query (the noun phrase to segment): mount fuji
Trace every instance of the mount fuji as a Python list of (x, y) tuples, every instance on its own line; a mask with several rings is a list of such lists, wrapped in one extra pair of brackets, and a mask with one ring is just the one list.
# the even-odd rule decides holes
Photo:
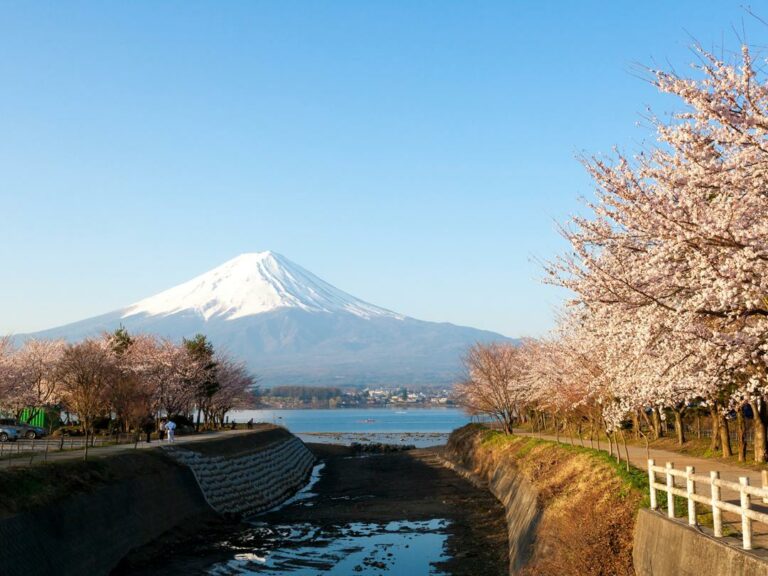
[(365, 302), (336, 288), (279, 254), (270, 251), (241, 255), (191, 280), (114, 312), (26, 336), (38, 338), (61, 338), (75, 340), (113, 330), (122, 325), (131, 332), (144, 332), (174, 339), (192, 336), (198, 332), (206, 334), (217, 348), (245, 361), (265, 386), (284, 384), (319, 385), (449, 385), (460, 376), (462, 355), (473, 342), (511, 341), (500, 334), (451, 324), (422, 321)]

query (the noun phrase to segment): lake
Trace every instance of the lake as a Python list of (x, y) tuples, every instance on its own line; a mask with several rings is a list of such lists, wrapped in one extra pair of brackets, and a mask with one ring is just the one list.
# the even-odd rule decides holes
[(236, 410), (229, 413), (230, 421), (235, 420), (239, 423), (247, 422), (251, 418), (256, 422), (268, 422), (283, 425), (293, 433), (316, 432), (360, 432), (364, 433), (393, 432), (434, 432), (447, 433), (470, 422), (470, 417), (459, 408), (380, 408), (362, 409), (351, 408), (345, 409), (249, 410)]
[(306, 441), (348, 444), (352, 442), (379, 442), (391, 444), (413, 444), (419, 447), (446, 443), (449, 432), (470, 422), (470, 417), (459, 408), (351, 408), (347, 409), (247, 410), (232, 411), (228, 414), (230, 419), (242, 424), (253, 418), (253, 422), (267, 422), (282, 425)]

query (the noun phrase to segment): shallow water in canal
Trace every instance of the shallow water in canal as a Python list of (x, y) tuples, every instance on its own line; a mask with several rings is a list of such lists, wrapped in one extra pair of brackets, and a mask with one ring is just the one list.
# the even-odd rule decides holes
[(287, 574), (299, 576), (364, 574), (370, 576), (388, 574), (445, 574), (433, 565), (446, 558), (445, 551), (447, 520), (435, 519), (428, 521), (393, 521), (386, 524), (362, 523), (351, 523), (330, 529), (306, 523), (287, 525), (269, 525), (265, 523), (254, 523), (253, 528), (241, 534), (237, 541), (227, 543), (234, 554), (230, 560), (218, 563), (208, 569), (208, 573), (215, 576), (248, 575), (254, 574), (276, 576)]

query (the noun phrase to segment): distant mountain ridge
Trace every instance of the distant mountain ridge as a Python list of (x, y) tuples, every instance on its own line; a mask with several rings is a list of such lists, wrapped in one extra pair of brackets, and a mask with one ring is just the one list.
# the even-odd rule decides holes
[(450, 385), (461, 375), (461, 354), (474, 342), (512, 341), (501, 334), (448, 324), (417, 320), (368, 303), (338, 289), (281, 255), (269, 251), (241, 255), (189, 281), (113, 312), (33, 334), (26, 337), (78, 339), (122, 326), (132, 332), (147, 332), (174, 339), (191, 336), (198, 332), (208, 335), (215, 346), (246, 362), (266, 386), (282, 384), (325, 385)]

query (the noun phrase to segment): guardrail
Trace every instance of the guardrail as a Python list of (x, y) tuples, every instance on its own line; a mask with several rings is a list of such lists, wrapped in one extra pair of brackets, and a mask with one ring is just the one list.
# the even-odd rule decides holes
[[(699, 503), (711, 508), (714, 528), (714, 535), (717, 539), (723, 536), (723, 511), (732, 513), (741, 517), (743, 549), (752, 550), (752, 521), (768, 525), (768, 514), (751, 508), (751, 496), (760, 498), (763, 503), (768, 503), (768, 471), (762, 471), (762, 487), (750, 486), (748, 477), (740, 477), (738, 483), (720, 479), (720, 472), (712, 471), (708, 476), (696, 474), (693, 466), (687, 466), (685, 471), (675, 469), (673, 463), (667, 462), (664, 467), (656, 466), (653, 459), (648, 459), (648, 471), (651, 509), (658, 510), (657, 490), (665, 491), (667, 495), (667, 514), (669, 518), (675, 519), (674, 495), (687, 499), (688, 525), (697, 526), (695, 503)], [(722, 499), (722, 489), (733, 491), (739, 495), (739, 506)], [(709, 496), (696, 493), (696, 484), (703, 484), (709, 487)], [(685, 481), (685, 488), (678, 487), (675, 482), (676, 477)], [(656, 473), (664, 475), (665, 483), (658, 483), (656, 478)]]

